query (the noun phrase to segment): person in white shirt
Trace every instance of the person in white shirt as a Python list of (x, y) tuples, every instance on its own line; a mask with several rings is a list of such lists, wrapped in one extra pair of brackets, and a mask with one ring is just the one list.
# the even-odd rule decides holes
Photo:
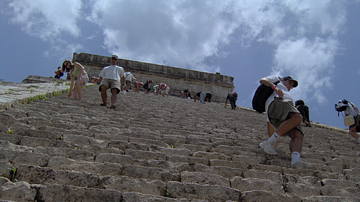
[[(117, 94), (120, 92), (121, 86), (125, 86), (124, 87), (124, 90), (126, 90), (125, 82), (124, 69), (121, 67), (116, 65), (118, 60), (118, 56), (116, 55), (112, 55), (111, 58), (111, 65), (103, 68), (99, 75), (101, 83), (100, 84), (99, 90), (101, 93), (102, 103), (99, 105), (103, 106), (107, 106), (107, 94), (106, 90), (110, 88), (112, 93), (111, 98), (111, 103), (110, 108), (116, 109), (115, 108), (115, 102), (116, 104)], [(120, 84), (121, 81), (121, 85)]]
[[(290, 145), (290, 150), (292, 155), (292, 159), (291, 164), (296, 168), (301, 168), (308, 163), (299, 157), (302, 150), (302, 144), (304, 135), (300, 125), (302, 121), (302, 116), (299, 112), (294, 105), (294, 101), (292, 97), (289, 92), (293, 88), (298, 86), (298, 82), (289, 76), (281, 78), (276, 76), (270, 76), (261, 79), (260, 83), (273, 88), (274, 92), (270, 95), (266, 102), (265, 107), (266, 112), (268, 119), (270, 123), (274, 128), (274, 132), (270, 138), (260, 144), (260, 147), (262, 147), (266, 153), (274, 155), (278, 154), (275, 150), (275, 145), (279, 137), (287, 135), (291, 138)], [(281, 81), (277, 85), (273, 84), (278, 81)]]
[(345, 115), (351, 115), (354, 119), (354, 124), (349, 126), (349, 134), (353, 137), (360, 143), (360, 137), (358, 134), (360, 131), (360, 116), (358, 107), (354, 104), (349, 101), (345, 100), (343, 100), (343, 103), (346, 103), (348, 107), (347, 107), (345, 111)]
[(131, 86), (133, 82), (136, 78), (130, 73), (132, 72), (125, 72), (125, 82), (127, 90), (126, 91), (130, 90)]

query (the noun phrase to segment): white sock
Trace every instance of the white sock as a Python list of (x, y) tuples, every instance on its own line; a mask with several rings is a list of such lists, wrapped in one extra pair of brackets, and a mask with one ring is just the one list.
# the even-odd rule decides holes
[(267, 141), (271, 143), (275, 143), (279, 140), (278, 139), (280, 136), (275, 132)]
[(296, 152), (293, 152), (292, 155), (292, 159), (291, 164), (295, 164), (299, 159), (300, 161), (300, 153)]

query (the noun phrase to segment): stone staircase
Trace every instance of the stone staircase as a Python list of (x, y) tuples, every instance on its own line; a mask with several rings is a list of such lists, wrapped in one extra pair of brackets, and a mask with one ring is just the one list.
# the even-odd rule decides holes
[(278, 157), (265, 154), (258, 144), (267, 138), (266, 117), (251, 110), (224, 108), (223, 104), (215, 103), (200, 104), (199, 102), (172, 97), (167, 98), (151, 94), (135, 93), (119, 94), (115, 110), (100, 106), (100, 96), (97, 85), (84, 89), (84, 101), (71, 100), (64, 94), (36, 102), (7, 109), (0, 112), (0, 168), (2, 172), (0, 179), (0, 201), (155, 201), (159, 202), (186, 201), (341, 201), (360, 201), (360, 146), (350, 136), (338, 131), (316, 127), (304, 128), (305, 135), (302, 156), (311, 163), (307, 169), (293, 169), (290, 164), (289, 138), (284, 136), (278, 144)]

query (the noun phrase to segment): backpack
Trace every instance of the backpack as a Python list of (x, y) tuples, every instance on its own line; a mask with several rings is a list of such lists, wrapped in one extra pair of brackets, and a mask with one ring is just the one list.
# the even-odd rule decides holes
[[(338, 113), (338, 117), (340, 114), (341, 113), (344, 119), (344, 125), (346, 126), (350, 126), (354, 124), (355, 124), (355, 115), (356, 114), (357, 116), (357, 114), (353, 108), (354, 108), (354, 105), (350, 102), (345, 99), (342, 100), (341, 100), (336, 104), (335, 105), (335, 109)], [(353, 111), (354, 114), (349, 113), (349, 112)], [(352, 108), (349, 108), (350, 107)]]
[[(262, 113), (265, 112), (265, 104), (270, 95), (272, 94), (274, 90), (270, 87), (263, 84), (261, 84), (257, 89), (252, 100), (252, 105), (253, 109), (257, 111), (258, 113)], [(277, 85), (280, 81), (278, 81), (273, 84)]]

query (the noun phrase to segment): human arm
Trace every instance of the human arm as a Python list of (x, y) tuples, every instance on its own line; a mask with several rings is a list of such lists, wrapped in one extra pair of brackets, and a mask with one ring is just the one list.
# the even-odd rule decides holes
[(72, 74), (74, 70), (74, 69), (75, 68), (71, 69), (70, 73), (70, 77), (71, 79), (69, 92), (68, 97), (71, 97), (74, 85), (74, 75)]
[[(270, 80), (270, 78), (264, 77), (266, 78), (262, 78), (260, 81), (260, 83), (264, 85), (272, 88), (281, 99), (283, 96), (283, 91), (281, 89), (277, 88), (277, 86), (273, 83), (277, 82), (275, 81), (276, 79), (275, 77), (275, 80)], [(280, 79), (282, 78), (278, 77), (279, 80), (282, 80)]]

